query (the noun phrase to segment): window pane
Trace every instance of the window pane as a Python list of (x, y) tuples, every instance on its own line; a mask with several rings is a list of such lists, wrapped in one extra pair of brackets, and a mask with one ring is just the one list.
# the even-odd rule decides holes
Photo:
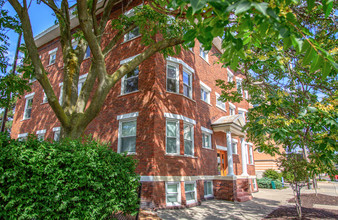
[(167, 153), (177, 153), (177, 151), (176, 138), (173, 138), (167, 137)]
[(167, 136), (170, 137), (175, 137), (176, 139), (177, 126), (177, 122), (167, 122)]
[(167, 192), (169, 193), (173, 193), (178, 192), (178, 185), (176, 184), (168, 184), (167, 187)]
[(28, 99), (27, 102), (27, 108), (31, 108), (32, 107), (32, 103), (33, 99)]
[(169, 203), (173, 203), (178, 202), (177, 195), (178, 194), (175, 194), (171, 195), (167, 195), (167, 202)]
[(209, 182), (205, 182), (204, 185), (204, 195), (208, 195), (208, 187), (207, 183)]
[(188, 125), (184, 125), (184, 139), (187, 140), (192, 140), (192, 127)]
[(136, 137), (122, 137), (121, 140), (121, 152), (135, 152), (136, 141)]
[(59, 141), (60, 139), (60, 132), (55, 132), (54, 135), (54, 141)]
[(193, 141), (185, 140), (184, 143), (184, 148), (185, 146), (184, 150), (184, 154), (189, 155), (193, 155), (192, 142)]
[(31, 116), (31, 110), (33, 109), (30, 108), (28, 109), (26, 109), (25, 114), (25, 118), (30, 118)]
[(139, 90), (138, 89), (138, 77), (133, 77), (135, 78), (127, 79), (123, 82), (125, 83), (124, 88), (124, 93), (129, 93), (135, 91)]
[(167, 81), (167, 91), (173, 92), (177, 92), (177, 90), (176, 79), (172, 79), (168, 78)]
[(186, 194), (186, 200), (188, 201), (195, 200), (195, 193), (193, 192), (189, 192), (187, 193)]
[(86, 58), (90, 57), (90, 47), (88, 46), (86, 50), (84, 58)]
[(188, 97), (191, 97), (190, 93), (191, 94), (190, 92), (191, 88), (184, 84), (183, 87), (183, 94)]
[(136, 136), (136, 121), (130, 121), (128, 122), (123, 122), (122, 125), (122, 137), (129, 136)]
[(190, 86), (190, 75), (187, 73), (183, 71), (183, 83)]
[(176, 78), (176, 74), (177, 70), (176, 72), (176, 67), (168, 65), (168, 71), (167, 69), (168, 73), (168, 77), (171, 78), (177, 79)]
[(139, 67), (135, 68), (134, 70), (127, 74), (127, 78), (133, 77), (134, 76), (138, 76), (139, 74)]
[(185, 184), (185, 191), (194, 191), (194, 184)]

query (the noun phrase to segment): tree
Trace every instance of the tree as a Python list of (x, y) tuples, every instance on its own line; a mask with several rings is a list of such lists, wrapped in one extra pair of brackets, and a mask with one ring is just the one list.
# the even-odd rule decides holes
[[(46, 71), (42, 65), (33, 36), (28, 11), (28, 5), (26, 0), (22, 4), (17, 0), (9, 0), (22, 22), (24, 37), (35, 75), (47, 95), (48, 101), (61, 124), (64, 136), (75, 138), (81, 136), (89, 123), (98, 115), (108, 93), (122, 77), (134, 69), (145, 60), (157, 52), (161, 52), (165, 55), (179, 53), (182, 45), (184, 49), (193, 46), (196, 38), (201, 42), (206, 50), (210, 49), (214, 38), (220, 36), (223, 40), (222, 46), (225, 52), (220, 56), (224, 64), (236, 68), (239, 60), (246, 61), (251, 56), (247, 51), (252, 48), (258, 50), (268, 47), (272, 47), (268, 43), (275, 42), (292, 41), (295, 47), (299, 48), (302, 42), (299, 37), (306, 30), (299, 30), (297, 18), (285, 12), (290, 6), (285, 6), (289, 1), (276, 1), (276, 5), (270, 7), (267, 3), (259, 1), (221, 1), (207, 0), (197, 1), (177, 0), (169, 1), (157, 0), (136, 9), (132, 16), (122, 15), (111, 20), (111, 26), (107, 26), (113, 6), (119, 2), (115, 0), (103, 1), (103, 7), (98, 6), (98, 0), (84, 1), (77, 1), (77, 10), (75, 14), (81, 23), (74, 36), (71, 34), (69, 6), (68, 1), (64, 0), (59, 4), (52, 0), (41, 0), (41, 3), (49, 6), (55, 14), (59, 25), (64, 66), (63, 79), (63, 103), (60, 105), (47, 77)], [(141, 54), (128, 63), (122, 65), (112, 74), (108, 73), (105, 65), (107, 54), (112, 53), (124, 35), (139, 26), (145, 48)], [(311, 42), (306, 53), (310, 50), (311, 57), (322, 57), (325, 73), (337, 67), (329, 54), (322, 51), (312, 38), (303, 40)], [(92, 54), (90, 72), (78, 96), (77, 86), (79, 75), (79, 70), (88, 45)], [(106, 46), (102, 46), (103, 34), (109, 30), (113, 30), (114, 35)], [(328, 14), (332, 11), (331, 2), (325, 2), (324, 9)], [(74, 37), (79, 40), (77, 48), (73, 50), (71, 42)], [(97, 12), (102, 8), (103, 12), (98, 16)], [(290, 5), (300, 5), (298, 1)], [(276, 45), (272, 51), (278, 51)], [(163, 36), (158, 39), (157, 34)], [(267, 44), (262, 43), (267, 39)], [(317, 53), (312, 53), (314, 48)]]

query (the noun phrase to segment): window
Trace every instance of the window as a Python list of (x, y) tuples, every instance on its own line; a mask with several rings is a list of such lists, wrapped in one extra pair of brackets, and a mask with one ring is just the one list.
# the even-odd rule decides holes
[(18, 137), (18, 141), (26, 141), (28, 136), (28, 133), (21, 133), (23, 134), (19, 134)]
[(210, 103), (210, 96), (211, 88), (209, 87), (201, 81), (200, 80), (201, 92), (201, 100), (202, 100), (208, 103), (209, 105)]
[(86, 80), (86, 78), (88, 74), (84, 74), (84, 75), (79, 76), (78, 87), (78, 96), (80, 93), (84, 83)]
[(209, 197), (213, 196), (213, 188), (212, 181), (205, 181), (204, 184), (204, 197)]
[(33, 97), (35, 93), (30, 93), (32, 94), (29, 94), (25, 96), (26, 100), (24, 111), (24, 115), (23, 119), (29, 119), (31, 118), (32, 108), (33, 101)]
[(172, 92), (178, 93), (179, 91), (179, 66), (175, 64), (168, 63), (167, 66), (167, 91)]
[(196, 202), (196, 189), (195, 182), (185, 182), (185, 192), (186, 200), (187, 204)]
[(229, 102), (229, 107), (230, 115), (235, 115), (235, 111), (236, 107), (235, 105)]
[(130, 93), (136, 91), (138, 91), (138, 84), (139, 66), (132, 71), (126, 75), (122, 78), (121, 83), (122, 87), (121, 88), (122, 94), (125, 94)]
[(202, 135), (202, 147), (205, 148), (210, 149), (212, 148), (211, 143), (211, 134), (210, 134), (203, 132)]
[(45, 137), (46, 130), (39, 130), (35, 133), (37, 134), (37, 139), (41, 141), (42, 141), (46, 138)]
[(166, 200), (167, 206), (181, 205), (179, 204), (181, 204), (180, 187), (180, 183), (178, 182), (167, 182), (166, 185)]
[(42, 103), (47, 103), (48, 101), (47, 97), (45, 92), (43, 92), (44, 94)]
[(206, 50), (205, 52), (202, 46), (202, 43), (200, 46), (200, 55), (204, 60), (208, 62), (208, 53)]
[(250, 164), (253, 164), (254, 163), (253, 158), (253, 148), (250, 144), (249, 149), (249, 154)]
[(91, 47), (87, 46), (84, 57), (84, 59), (86, 59), (90, 57), (90, 48)]
[(62, 106), (63, 100), (63, 83), (60, 83), (59, 85), (60, 89), (59, 102)]
[(50, 51), (49, 52), (49, 65), (54, 64), (56, 60), (56, 58), (57, 48), (54, 49)]
[(187, 155), (193, 156), (194, 154), (194, 143), (193, 139), (194, 139), (193, 129), (193, 125), (188, 124), (184, 124), (184, 154)]
[(179, 136), (179, 121), (177, 120), (167, 120), (166, 123), (166, 153), (169, 154), (179, 154), (179, 147), (180, 143)]
[(237, 140), (234, 140), (233, 138), (232, 143), (232, 148), (233, 154), (237, 154), (237, 142), (238, 144)]
[(119, 153), (125, 152), (132, 153), (136, 153), (136, 128), (137, 126), (136, 119), (132, 119), (130, 120), (124, 121), (120, 121), (119, 124)]
[(60, 127), (56, 127), (54, 128), (53, 129), (54, 135), (53, 139), (55, 140), (53, 141), (59, 141), (60, 139), (60, 130), (61, 132)]
[(242, 81), (242, 79), (238, 78), (236, 78), (237, 90), (237, 92), (243, 96)]
[(249, 99), (249, 95), (247, 90), (244, 91), (245, 99)]
[(216, 106), (222, 109), (223, 110), (225, 110), (225, 103), (220, 100), (219, 101), (220, 95), (218, 93), (214, 93), (216, 94)]
[(228, 82), (233, 82), (233, 75), (234, 77), (233, 73), (228, 69), (230, 68), (227, 68), (228, 80)]
[(247, 110), (239, 108), (238, 109), (238, 114), (243, 116), (244, 120), (245, 122), (246, 120), (246, 114)]
[(183, 95), (185, 95), (187, 97), (192, 98), (192, 73), (191, 73), (188, 71), (184, 69), (183, 72)]
[(135, 28), (126, 34), (124, 36), (124, 42), (131, 40), (139, 36), (140, 36), (139, 27), (137, 27)]

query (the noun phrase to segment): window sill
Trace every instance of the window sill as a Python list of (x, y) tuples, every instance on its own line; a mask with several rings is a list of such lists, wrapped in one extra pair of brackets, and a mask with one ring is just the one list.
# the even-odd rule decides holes
[(53, 64), (49, 64), (45, 67), (47, 68), (56, 64), (57, 63), (51, 63)]
[(117, 97), (120, 97), (133, 94), (137, 93), (141, 90), (138, 90), (128, 93), (118, 95)]
[(199, 157), (187, 155), (173, 154), (165, 154), (165, 156), (174, 157), (183, 157), (196, 159)]
[(166, 204), (167, 207), (170, 207), (181, 206), (181, 203), (176, 203), (172, 204)]
[(208, 104), (209, 106), (213, 106), (208, 102), (207, 102), (202, 99), (201, 100), (202, 102)]
[(167, 91), (166, 90), (167, 93), (181, 96), (191, 101), (196, 103), (196, 101), (180, 93), (173, 92)]
[(42, 105), (49, 103), (47, 102), (41, 102), (43, 103), (39, 103)]
[(209, 150), (215, 151), (214, 150), (213, 148), (208, 148), (202, 147), (202, 149)]
[(21, 120), (19, 121), (24, 121), (32, 119), (30, 118), (25, 118)]
[(225, 112), (227, 112), (226, 109), (224, 109), (220, 107), (217, 105), (216, 106), (216, 107)]
[(189, 205), (197, 203), (197, 201), (195, 200), (191, 200), (193, 201), (186, 201), (186, 204)]
[(135, 37), (128, 40), (122, 42), (121, 45), (127, 43), (136, 39), (137, 38), (141, 37), (141, 35), (139, 35)]
[(204, 198), (211, 198), (215, 197), (211, 194), (212, 195), (204, 195)]

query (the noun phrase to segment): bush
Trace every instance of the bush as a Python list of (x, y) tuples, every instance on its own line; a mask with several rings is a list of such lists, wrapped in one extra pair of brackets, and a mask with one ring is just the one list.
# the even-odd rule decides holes
[(135, 173), (136, 161), (129, 157), (114, 152), (107, 146), (89, 139), (83, 142), (76, 140), (65, 140), (61, 142), (41, 142), (32, 137), (25, 142), (20, 142), (0, 134), (0, 183), (1, 187), (0, 198), (0, 219), (68, 219), (72, 218), (81, 219), (101, 219), (106, 218), (119, 211), (126, 213), (136, 214), (139, 202), (138, 196), (139, 176)]
[(263, 177), (265, 177), (275, 180), (280, 180), (281, 178), (281, 173), (278, 172), (272, 169), (269, 169), (265, 171), (264, 170)]
[(274, 181), (276, 188), (276, 189), (280, 189), (282, 188), (282, 184), (281, 181), (277, 180), (274, 180), (270, 178), (264, 177), (265, 178), (257, 179), (257, 183), (259, 188), (265, 188), (272, 189), (272, 183), (270, 182)]

